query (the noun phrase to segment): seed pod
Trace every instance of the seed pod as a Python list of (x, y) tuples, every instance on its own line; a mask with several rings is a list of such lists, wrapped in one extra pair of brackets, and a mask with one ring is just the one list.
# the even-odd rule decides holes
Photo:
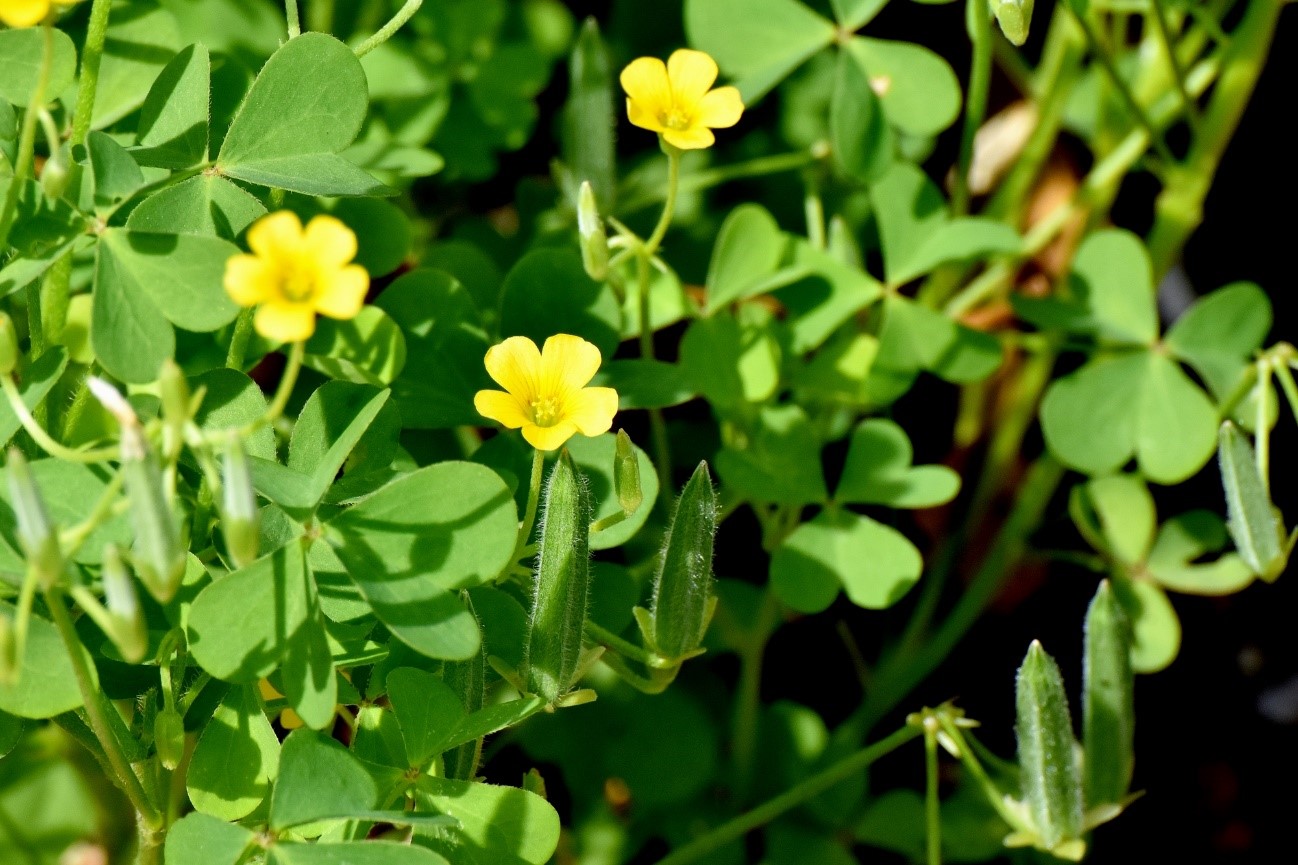
[(1252, 571), (1265, 579), (1274, 580), (1286, 566), (1287, 558), (1280, 539), (1282, 531), (1259, 470), (1254, 451), (1245, 437), (1233, 423), (1227, 421), (1221, 425), (1219, 432), (1219, 460), (1227, 506), (1229, 531), (1236, 544), (1240, 556)]
[(577, 470), (568, 451), (564, 448), (550, 474), (546, 489), (535, 588), (525, 661), (525, 680), (530, 691), (552, 703), (565, 694), (572, 685), (581, 652), (590, 572), (588, 537), (592, 511), (588, 486)]
[(1080, 835), (1082, 827), (1082, 790), (1074, 749), (1074, 740), (1063, 680), (1057, 665), (1037, 641), (1033, 641), (1018, 673), (1017, 684), (1017, 722), (1018, 752), (1023, 796), (1043, 848), (1049, 850)]
[(1083, 739), (1084, 743), (1085, 801), (1088, 808), (1121, 802), (1129, 787), (1133, 772), (1134, 682), (1131, 661), (1131, 638), (1128, 620), (1108, 581), (1102, 581), (1087, 613), (1085, 633), (1084, 699)]
[(137, 572), (152, 595), (162, 604), (168, 603), (179, 586), (185, 567), (185, 551), (180, 542), (178, 525), (166, 493), (161, 468), (155, 454), (151, 450), (137, 422), (122, 425), (121, 454), (125, 485), (131, 504), (130, 511), (135, 534), (134, 561)]
[(17, 365), (19, 355), (18, 340), (12, 320), (8, 314), (0, 311), (0, 375), (7, 375), (12, 374)]
[(1006, 38), (1013, 44), (1017, 46), (1023, 45), (1028, 36), (1034, 5), (1034, 0), (990, 0), (992, 10)]
[(174, 770), (183, 758), (185, 743), (185, 731), (182, 717), (175, 708), (166, 707), (157, 714), (154, 723), (154, 733), (155, 749), (165, 769)]
[(679, 658), (694, 652), (701, 644), (710, 618), (713, 546), (717, 517), (716, 497), (707, 464), (701, 462), (683, 490), (668, 528), (654, 584), (651, 613), (654, 624), (654, 641), (656, 650), (667, 658)]
[(639, 508), (643, 499), (639, 468), (639, 459), (630, 438), (622, 429), (617, 432), (613, 477), (615, 491), (620, 505), (624, 513), (629, 516)]
[(588, 276), (597, 281), (603, 281), (608, 275), (608, 244), (603, 222), (598, 212), (593, 190), (589, 181), (583, 181), (580, 188), (577, 213), (578, 217), (578, 226), (583, 264)]
[[(442, 672), (443, 680), (458, 696), (467, 714), (471, 714), (483, 708), (485, 700), (486, 647), (484, 642), (478, 653), (467, 661), (443, 663)], [(445, 776), (455, 780), (471, 781), (476, 775), (481, 756), (483, 740), (479, 738), (465, 743), (445, 752), (443, 756)], [(471, 614), (477, 616), (468, 592), (461, 592), (461, 598)]]
[(222, 472), (221, 527), (227, 550), (236, 568), (241, 568), (256, 560), (259, 548), (258, 514), (250, 469), (242, 441), (237, 439), (230, 442), (223, 456)]
[(18, 449), (9, 449), (7, 471), (11, 503), (16, 516), (18, 539), (29, 568), (34, 571), (41, 586), (47, 588), (53, 586), (63, 571), (63, 558), (56, 528), (51, 521), (42, 496), (25, 458)]
[(120, 553), (114, 545), (107, 545), (103, 560), (102, 579), (106, 605), (114, 624), (109, 637), (127, 662), (134, 664), (142, 660), (148, 648), (147, 624), (139, 604), (139, 600), (132, 577), (122, 561)]

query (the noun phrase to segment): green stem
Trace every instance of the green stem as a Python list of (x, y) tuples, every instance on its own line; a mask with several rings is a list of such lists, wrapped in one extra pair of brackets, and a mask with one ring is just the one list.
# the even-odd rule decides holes
[(515, 552), (512, 561), (517, 562), (522, 556), (524, 550), (529, 544), (538, 508), (543, 476), (545, 455), (542, 450), (534, 450), (528, 493), (528, 497), (515, 548)]
[(308, 25), (310, 30), (327, 33), (332, 33), (334, 24), (335, 10), (335, 0), (309, 0), (307, 11)]
[(36, 84), (23, 117), (10, 184), (0, 211), (0, 256), (8, 247), (8, 239), (15, 219), (18, 200), (32, 167), (38, 117), (43, 107), (51, 71), (54, 41), (53, 36), (54, 30), (48, 18), (43, 27), (44, 36), (41, 61)]
[(82, 64), (70, 143), (74, 147), (84, 144), (91, 128), (102, 59), (104, 52), (112, 0), (93, 0), (85, 42), (82, 51)]
[(991, 28), (989, 0), (966, 0), (971, 4), (971, 37), (973, 48), (970, 71), (970, 80), (952, 200), (952, 210), (955, 217), (963, 216), (968, 212), (970, 196), (968, 173), (972, 162), (975, 136), (985, 117), (991, 76), (993, 34)]
[(253, 318), (255, 310), (250, 307), (242, 310), (236, 320), (229, 345), (225, 364), (226, 368), (243, 371), (246, 358), (246, 354), (252, 332)]
[(423, 0), (408, 0), (391, 20), (370, 37), (354, 49), (356, 56), (361, 57), (368, 53), (391, 38), (422, 6)]
[(285, 0), (285, 5), (287, 29), (287, 35), (290, 40), (301, 34), (301, 29), (298, 4), (297, 0)]
[(819, 250), (825, 250), (826, 244), (825, 211), (818, 174), (813, 168), (804, 172), (805, 181), (804, 208), (807, 238), (812, 247)]
[[(583, 626), (586, 636), (594, 643), (608, 648), (625, 657), (643, 664), (649, 666), (656, 660), (656, 656), (642, 647), (632, 643), (618, 635), (587, 618)], [(606, 652), (604, 660), (609, 659)]]
[(1270, 500), (1270, 428), (1268, 424), (1268, 411), (1270, 404), (1269, 396), (1273, 366), (1268, 358), (1255, 361), (1259, 371), (1258, 397), (1256, 401), (1255, 441), (1256, 447), (1256, 463), (1263, 489)]
[(1288, 367), (1281, 363), (1276, 363), (1274, 370), (1284, 392), (1292, 414), (1298, 421), (1298, 387), (1293, 376)]
[(860, 773), (879, 759), (896, 750), (922, 734), (920, 729), (908, 725), (876, 743), (850, 755), (777, 796), (686, 844), (659, 861), (658, 865), (681, 865), (706, 859), (711, 853), (728, 844), (741, 838), (751, 830), (766, 824), (844, 780)]
[(119, 786), (134, 806), (142, 823), (153, 830), (162, 827), (162, 817), (146, 796), (138, 778), (126, 758), (105, 713), (114, 710), (107, 703), (107, 699), (97, 685), (87, 662), (86, 655), (61, 592), (56, 587), (46, 591), (46, 601), (72, 664), (89, 722), (113, 769)]
[(70, 289), (73, 264), (73, 254), (69, 251), (51, 267), (43, 281), (40, 299), (42, 315), (43, 344), (47, 346), (62, 344), (70, 301)]
[(80, 451), (70, 448), (54, 440), (35, 419), (23, 400), (11, 375), (0, 375), (0, 385), (10, 406), (25, 430), (39, 446), (52, 456), (71, 462), (88, 463), (100, 462), (116, 458), (119, 454), (118, 448), (114, 447), (103, 448), (98, 450)]
[[(925, 806), (927, 861), (928, 865), (941, 865), (942, 861), (938, 761), (936, 732), (929, 723), (924, 723), (924, 740), (926, 771), (926, 787)], [(980, 4), (983, 0), (972, 0)]]
[(680, 179), (681, 150), (670, 145), (663, 145), (668, 159), (668, 178), (666, 195), (662, 212), (656, 226), (644, 245), (644, 256), (651, 257), (656, 253), (669, 227), (674, 215)]
[(305, 342), (300, 341), (293, 344), (290, 350), (286, 367), (280, 381), (275, 395), (261, 422), (273, 424), (281, 417), (290, 398), (302, 366), (305, 350)]
[[(796, 170), (819, 161), (821, 157), (809, 151), (765, 156), (742, 162), (695, 171), (681, 176), (679, 191), (689, 193), (698, 192), (733, 180), (764, 176)], [(618, 208), (624, 213), (633, 213), (657, 203), (665, 198), (666, 193), (655, 187), (629, 199)]]
[[(750, 789), (755, 767), (760, 721), (760, 689), (766, 640), (762, 639), (747, 647), (740, 654), (741, 666), (732, 728), (733, 798), (740, 803), (746, 800)], [(767, 605), (771, 602), (767, 591)]]
[(1198, 134), (1201, 124), (1197, 106), (1187, 89), (1185, 71), (1176, 50), (1165, 15), (1164, 0), (1150, 0), (1150, 7), (1145, 19), (1152, 20), (1161, 49), (1168, 61), (1170, 73), (1192, 129)]

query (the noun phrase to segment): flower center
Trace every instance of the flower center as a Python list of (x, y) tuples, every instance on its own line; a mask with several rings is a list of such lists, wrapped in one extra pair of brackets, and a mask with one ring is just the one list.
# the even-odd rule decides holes
[(304, 267), (296, 263), (285, 265), (281, 271), (280, 287), (285, 300), (299, 303), (308, 301), (316, 294), (317, 286), (316, 274), (312, 268)]
[(530, 404), (534, 421), (539, 426), (546, 427), (551, 426), (557, 421), (561, 413), (562, 407), (561, 401), (557, 397), (548, 396), (533, 399)]
[(659, 120), (662, 125), (669, 129), (678, 131), (689, 129), (693, 122), (693, 118), (690, 112), (683, 109), (680, 106), (674, 105), (671, 108), (660, 113)]

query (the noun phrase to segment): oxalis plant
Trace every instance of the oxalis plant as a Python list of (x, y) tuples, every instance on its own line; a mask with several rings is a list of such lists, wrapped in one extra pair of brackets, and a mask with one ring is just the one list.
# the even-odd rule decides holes
[[(1133, 677), (1173, 663), (1181, 632), (1170, 593), (1225, 594), (1281, 576), (1294, 543), (1269, 495), (1270, 432), (1282, 412), (1298, 413), (1294, 347), (1266, 344), (1272, 311), (1259, 286), (1237, 282), (1206, 295), (1165, 328), (1154, 291), (1196, 229), (1214, 173), (1257, 80), (1281, 11), (1281, 0), (1121, 3), (966, 2), (972, 61), (962, 78), (930, 47), (873, 35), (887, 0), (684, 0), (685, 48), (644, 30), (676, 7), (617, 0), (608, 37), (555, 0), (288, 0), (0, 0), (0, 442), (0, 862), (199, 865), (850, 862), (867, 847), (930, 863), (1028, 855), (1077, 861), (1133, 801)], [(1095, 573), (1078, 670), (1062, 671), (1040, 642), (1029, 646), (1015, 683), (1017, 757), (995, 755), (956, 702), (921, 708), (912, 693), (945, 661), (1025, 558), (1049, 553)], [(807, 616), (837, 630), (861, 681), (834, 684), (861, 699), (832, 730), (813, 706), (762, 700), (765, 649), (790, 621)], [(1213, 469), (1216, 454), (1225, 510), (1158, 514), (1153, 493)], [(1158, 184), (1145, 236), (1111, 225), (1112, 202), (1133, 174)], [(914, 463), (906, 399), (956, 403), (953, 427), (921, 430), (936, 462)], [(867, 784), (867, 771), (892, 752), (913, 783)], [(517, 177), (512, 152), (554, 155), (550, 177)], [(1052, 160), (1065, 133), (1088, 149), (1082, 175)], [(510, 203), (483, 205), (475, 191), (497, 176), (518, 184)], [(1044, 521), (1076, 526), (1053, 551), (1035, 538)], [(994, 74), (1017, 94), (1001, 113), (987, 113)], [(1082, 695), (1074, 720), (1064, 673)]]

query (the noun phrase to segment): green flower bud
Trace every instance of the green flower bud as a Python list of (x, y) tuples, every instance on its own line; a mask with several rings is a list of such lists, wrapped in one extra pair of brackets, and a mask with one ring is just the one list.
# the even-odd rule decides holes
[(185, 550), (181, 543), (177, 519), (171, 508), (157, 457), (150, 448), (138, 423), (123, 425), (121, 443), (122, 466), (135, 536), (134, 561), (137, 572), (152, 595), (162, 604), (168, 603), (180, 585), (185, 566)]
[(160, 711), (154, 719), (154, 739), (156, 751), (164, 767), (169, 770), (175, 770), (182, 760), (185, 748), (185, 734), (183, 718), (175, 708), (167, 707)]
[(18, 339), (12, 320), (8, 314), (0, 311), (0, 375), (11, 375), (17, 366), (19, 354)]
[[(442, 669), (443, 680), (458, 696), (466, 712), (471, 714), (484, 707), (485, 699), (486, 646), (484, 642), (479, 651), (474, 657), (462, 662), (444, 662)], [(457, 780), (471, 781), (476, 776), (481, 756), (483, 740), (479, 738), (456, 747), (444, 753), (443, 757), (445, 777)], [(476, 612), (468, 592), (461, 592), (461, 598), (471, 614), (476, 617)]]
[(65, 148), (59, 148), (46, 161), (41, 171), (40, 182), (42, 190), (47, 198), (54, 200), (61, 198), (67, 190), (71, 178), (69, 158)]
[(553, 703), (568, 692), (577, 673), (582, 646), (590, 571), (588, 538), (592, 510), (588, 485), (578, 472), (567, 449), (563, 449), (550, 475), (546, 486), (535, 588), (524, 666), (524, 680), (531, 692)]
[(225, 452), (222, 465), (221, 527), (227, 550), (236, 568), (242, 568), (256, 559), (259, 549), (258, 512), (248, 461), (242, 441), (236, 439), (229, 444)]
[(579, 192), (577, 213), (581, 250), (584, 268), (589, 276), (596, 281), (603, 281), (608, 275), (608, 244), (603, 222), (599, 214), (592, 186), (588, 181), (583, 181)]
[(139, 604), (139, 600), (132, 577), (122, 561), (120, 553), (115, 546), (109, 545), (105, 550), (103, 562), (102, 579), (106, 606), (112, 618), (113, 626), (108, 636), (128, 663), (139, 663), (144, 657), (148, 648), (147, 624)]
[(717, 506), (715, 492), (706, 463), (701, 462), (683, 490), (668, 528), (656, 575), (650, 612), (653, 623), (652, 641), (657, 652), (667, 658), (681, 658), (695, 652), (701, 643), (712, 615), (712, 571), (713, 543), (717, 520)]
[(1005, 36), (1013, 45), (1022, 46), (1028, 37), (1034, 4), (1034, 0), (990, 0), (992, 10)]
[(53, 586), (63, 572), (64, 563), (57, 530), (51, 521), (45, 504), (25, 457), (16, 449), (10, 449), (8, 457), (7, 473), (11, 502), (16, 517), (18, 539), (29, 568), (34, 571), (41, 586), (47, 588)]
[(1044, 650), (1039, 642), (1033, 641), (1017, 676), (1017, 719), (1016, 726), (1022, 789), (1027, 811), (1036, 833), (1038, 846), (1049, 851), (1078, 838), (1082, 831), (1082, 789), (1074, 747), (1073, 731), (1062, 677), (1056, 663)]
[(623, 430), (619, 430), (615, 439), (616, 443), (614, 470), (614, 486), (619, 503), (624, 513), (628, 516), (636, 512), (642, 503), (643, 497), (639, 468), (639, 458), (628, 435)]
[(1088, 808), (1122, 802), (1130, 785), (1133, 770), (1134, 682), (1131, 660), (1131, 633), (1128, 620), (1107, 579), (1102, 582), (1088, 610), (1085, 631), (1084, 701), (1084, 733), (1085, 802)]

